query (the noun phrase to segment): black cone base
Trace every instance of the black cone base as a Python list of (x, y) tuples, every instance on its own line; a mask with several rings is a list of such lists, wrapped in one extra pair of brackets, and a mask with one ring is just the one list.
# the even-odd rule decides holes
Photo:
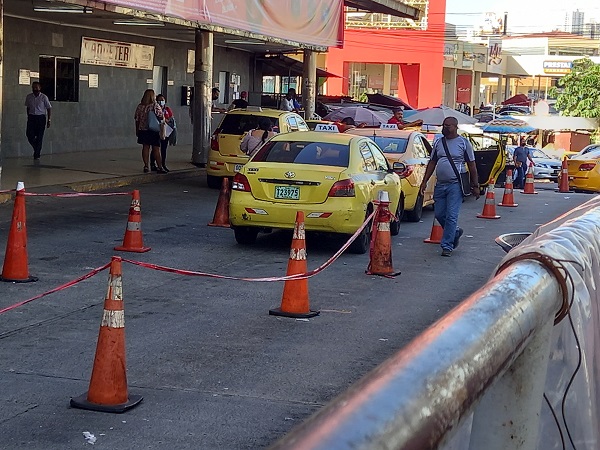
[(0, 281), (5, 282), (23, 283), (34, 282), (38, 281), (38, 277), (30, 276), (28, 278), (24, 279), (12, 279), (1, 277), (0, 276)]
[(126, 403), (114, 405), (104, 405), (92, 403), (87, 400), (87, 392), (77, 397), (71, 398), (70, 403), (71, 407), (95, 411), (111, 413), (123, 413), (139, 404), (144, 398), (140, 395), (129, 395)]
[(309, 318), (314, 317), (320, 314), (320, 311), (313, 311), (311, 310), (307, 313), (295, 313), (285, 312), (280, 309), (282, 308), (275, 308), (277, 309), (273, 309), (269, 310), (269, 315), (294, 318)]

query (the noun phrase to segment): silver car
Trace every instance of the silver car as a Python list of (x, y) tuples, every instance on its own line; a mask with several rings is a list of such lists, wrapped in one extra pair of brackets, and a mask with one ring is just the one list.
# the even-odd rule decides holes
[[(530, 153), (535, 164), (534, 169), (534, 179), (548, 179), (552, 181), (557, 181), (560, 172), (562, 167), (562, 163), (559, 159), (553, 158), (541, 150), (536, 148), (528, 147), (527, 148)], [(516, 146), (512, 145), (507, 146), (507, 150), (511, 158), (511, 160)]]

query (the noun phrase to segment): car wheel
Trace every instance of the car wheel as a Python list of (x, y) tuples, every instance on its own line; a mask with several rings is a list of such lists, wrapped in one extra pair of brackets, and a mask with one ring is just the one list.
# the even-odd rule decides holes
[(258, 229), (251, 227), (235, 227), (234, 232), (235, 238), (237, 243), (241, 245), (249, 245), (253, 244), (256, 240), (258, 233)]
[[(365, 254), (369, 250), (370, 246), (371, 231), (372, 221), (370, 221), (355, 240), (351, 244), (348, 249), (350, 253), (357, 254)], [(367, 213), (367, 217), (371, 214), (372, 210), (370, 208)]]
[(421, 220), (423, 208), (423, 201), (424, 201), (423, 197), (419, 192), (417, 199), (416, 199), (414, 208), (410, 211), (406, 211), (406, 217), (409, 222), (418, 222)]
[(220, 188), (222, 184), (222, 177), (207, 175), (207, 184), (209, 188), (216, 189), (220, 189)]
[(404, 205), (404, 197), (401, 197), (398, 206), (395, 217), (395, 220), (390, 223), (390, 232), (391, 236), (395, 236), (399, 234), (400, 228), (400, 224), (404, 214), (405, 214)]

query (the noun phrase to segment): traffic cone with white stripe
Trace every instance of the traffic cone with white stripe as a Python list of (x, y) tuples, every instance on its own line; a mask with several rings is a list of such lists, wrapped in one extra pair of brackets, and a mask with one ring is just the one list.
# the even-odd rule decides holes
[(526, 177), (524, 189), (521, 193), (526, 194), (537, 194), (539, 193), (535, 191), (534, 186), (534, 171), (533, 166), (529, 166), (528, 171), (526, 175)]
[(213, 219), (208, 225), (210, 226), (223, 227), (230, 228), (229, 211), (229, 206), (231, 193), (229, 180), (226, 176), (223, 179), (221, 188), (219, 194), (217, 203), (214, 214)]
[(103, 315), (99, 332), (93, 368), (88, 392), (70, 400), (70, 406), (78, 408), (103, 412), (122, 413), (142, 402), (142, 396), (128, 394), (126, 371), (124, 314), (123, 299), (121, 257), (113, 257), (111, 262), (107, 293), (105, 298)]
[(567, 158), (565, 155), (562, 162), (561, 171), (558, 182), (559, 186), (558, 191), (560, 193), (567, 193), (574, 192), (569, 189), (569, 182), (568, 169)]
[(10, 228), (7, 242), (4, 263), (0, 280), (7, 282), (16, 282), (21, 283), (30, 282), (34, 282), (39, 279), (30, 275), (28, 268), (27, 238), (26, 223), (25, 196), (24, 182), (17, 182), (16, 194)]
[(503, 198), (501, 202), (498, 206), (505, 207), (517, 207), (519, 204), (514, 203), (513, 182), (512, 174), (512, 170), (508, 169), (506, 175), (505, 187), (504, 191)]
[(122, 246), (115, 247), (114, 250), (119, 251), (123, 251), (141, 253), (151, 250), (151, 247), (145, 247), (143, 243), (143, 239), (141, 227), (141, 207), (139, 190), (134, 190), (132, 196), (132, 201), (130, 206), (127, 225)]
[(393, 270), (390, 226), (390, 222), (394, 217), (389, 210), (389, 194), (385, 191), (379, 191), (379, 200), (376, 213), (374, 219), (371, 236), (370, 255), (370, 261), (365, 273), (369, 275), (379, 275), (387, 277), (393, 277), (401, 273)]
[(498, 219), (502, 216), (496, 215), (495, 203), (494, 184), (495, 181), (492, 179), (489, 184), (487, 188), (484, 206), (482, 213), (477, 215), (478, 218), (491, 219)]
[[(321, 311), (314, 311), (310, 310), (308, 288), (308, 279), (291, 280), (285, 281), (281, 304), (280, 308), (270, 309), (269, 314), (271, 315), (295, 318), (309, 318), (318, 315)], [(304, 218), (304, 212), (298, 211), (296, 215), (296, 219), (290, 254), (286, 276), (306, 273), (307, 269)]]
[(428, 238), (423, 241), (425, 243), (440, 244), (443, 236), (443, 228), (440, 224), (438, 220), (437, 220), (434, 215), (432, 228), (431, 230), (430, 237)]

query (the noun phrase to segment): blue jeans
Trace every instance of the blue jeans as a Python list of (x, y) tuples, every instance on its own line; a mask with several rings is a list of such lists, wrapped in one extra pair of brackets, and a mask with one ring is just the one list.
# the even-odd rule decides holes
[(523, 189), (524, 187), (525, 175), (525, 164), (523, 164), (519, 167), (515, 169), (513, 184), (514, 189)]
[(434, 191), (434, 206), (435, 218), (443, 228), (443, 234), (441, 242), (442, 249), (452, 251), (454, 248), (454, 241), (458, 233), (458, 218), (463, 199), (462, 190), (459, 182), (444, 184), (436, 184)]

